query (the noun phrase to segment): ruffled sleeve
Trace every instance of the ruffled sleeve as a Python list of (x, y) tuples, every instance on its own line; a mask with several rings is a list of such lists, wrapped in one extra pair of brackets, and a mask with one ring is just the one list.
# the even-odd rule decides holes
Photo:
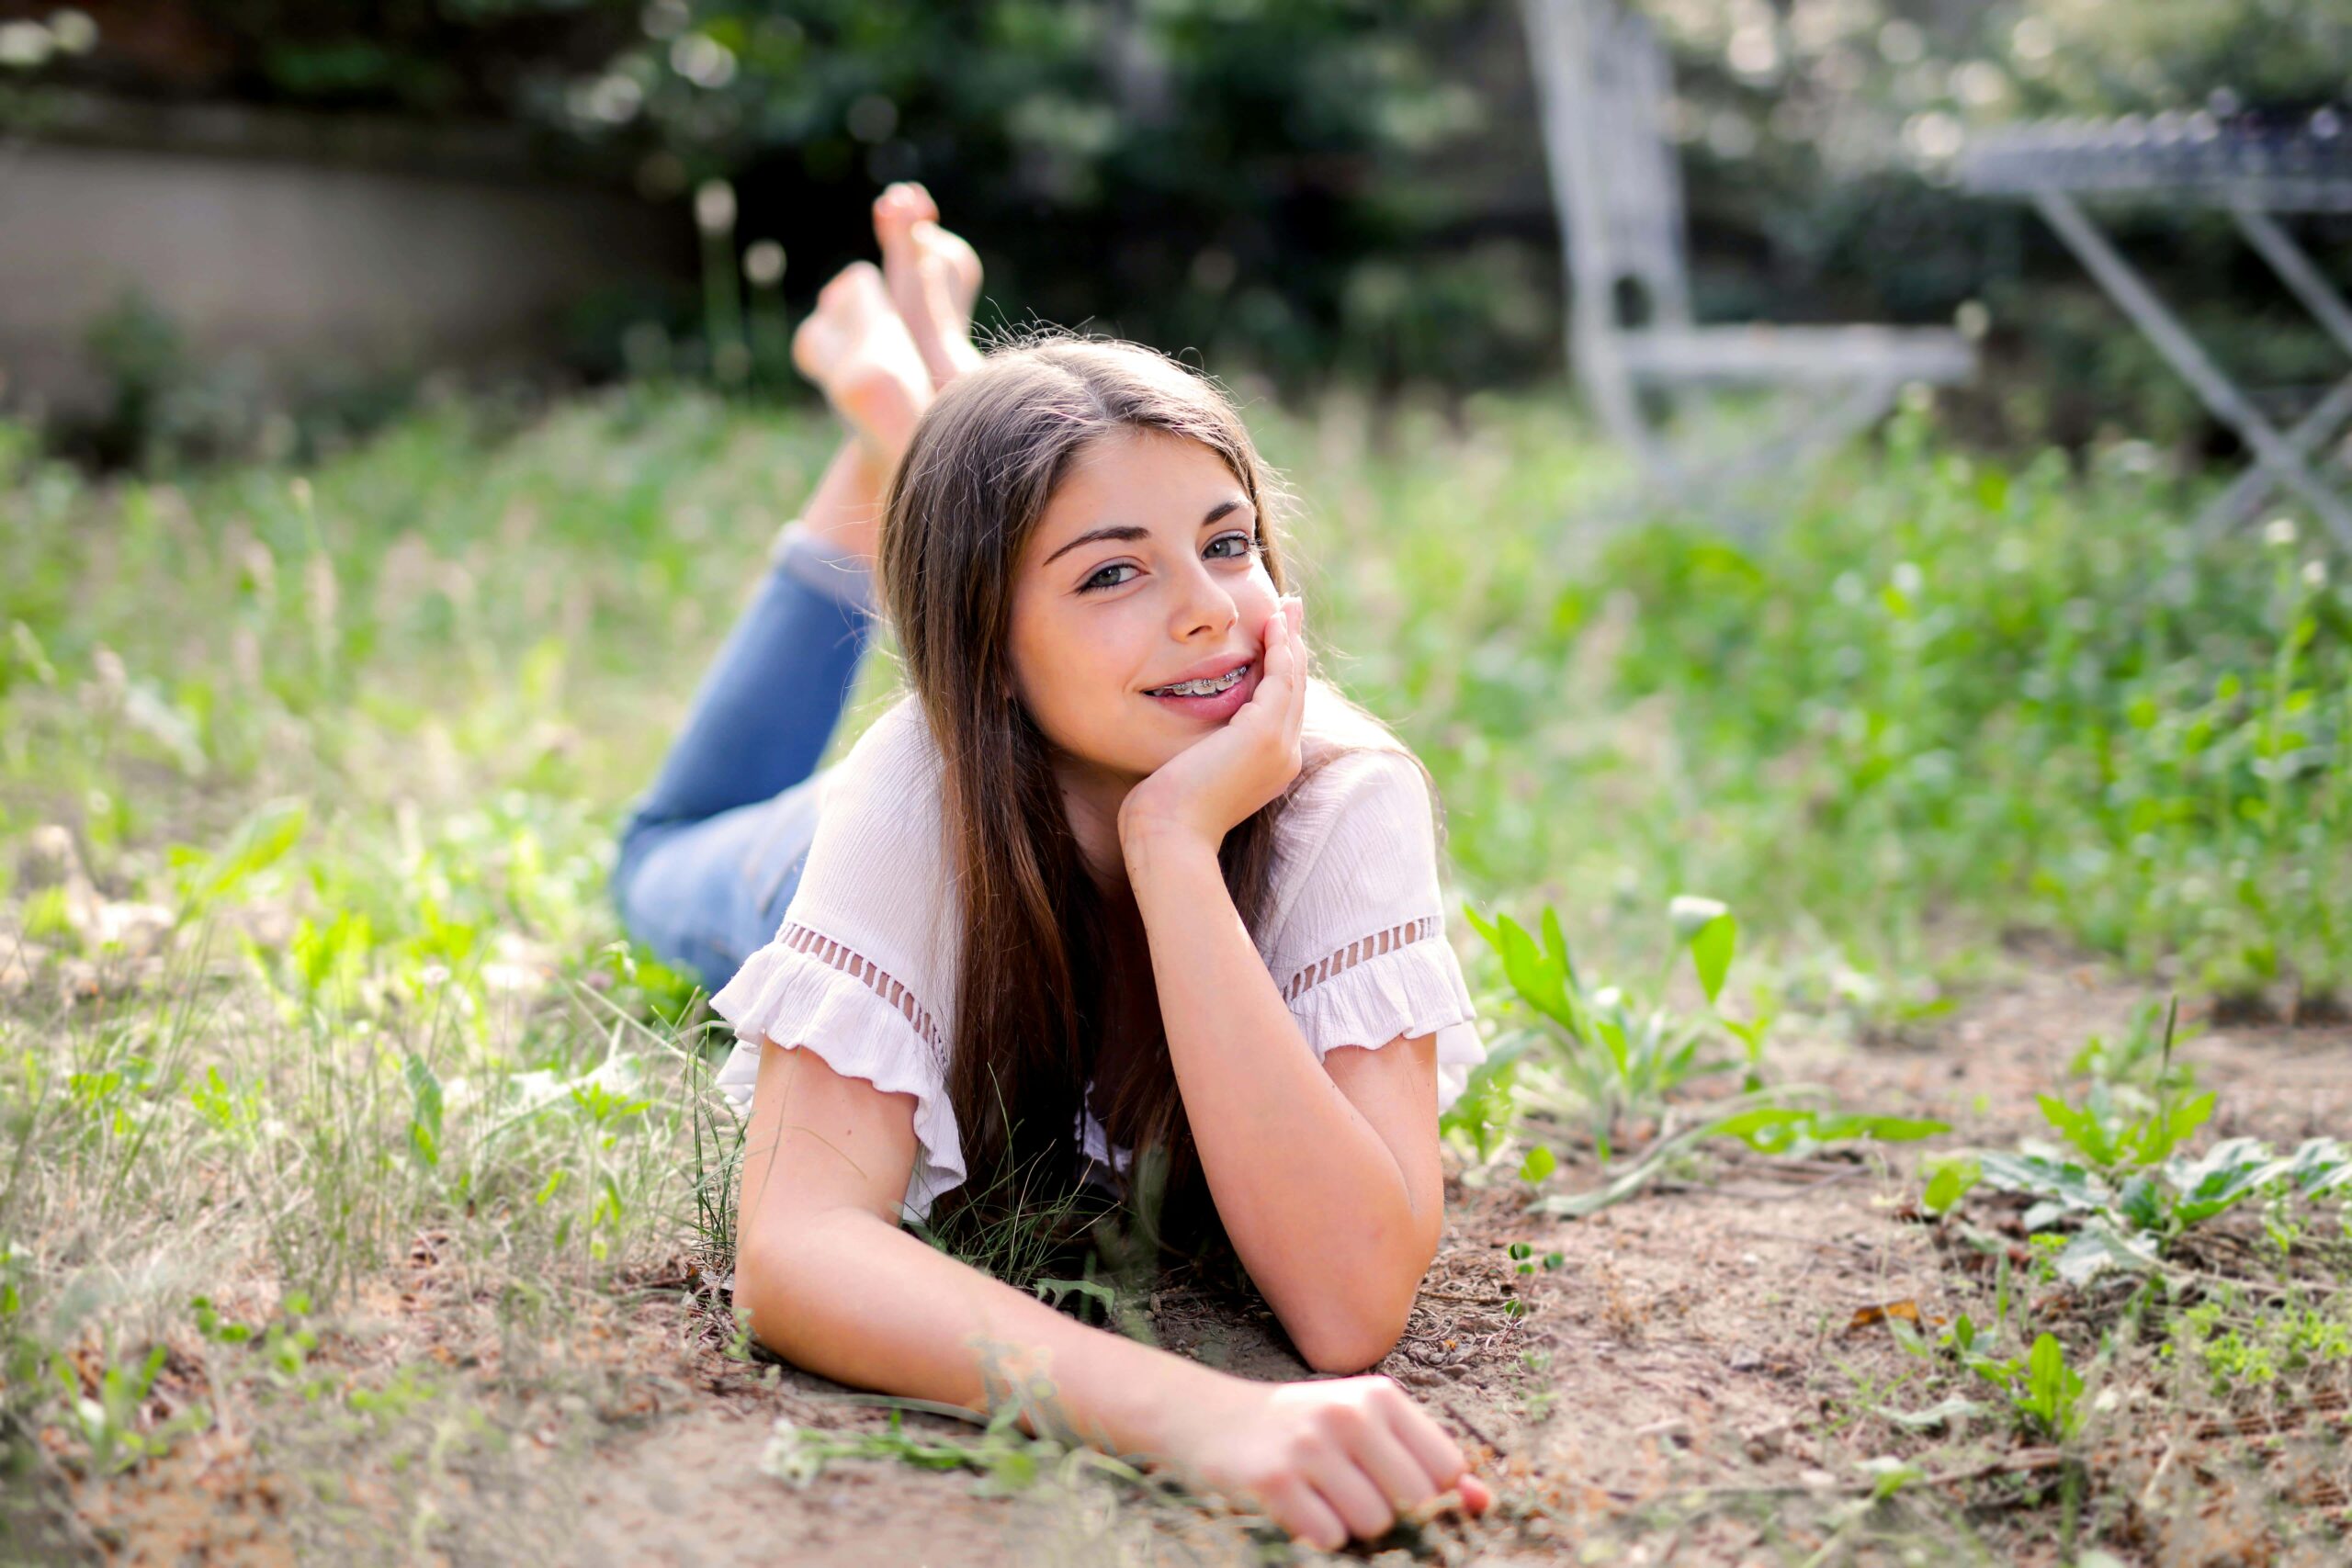
[(964, 1181), (967, 1172), (946, 1084), (954, 967), (948, 950), (946, 883), (936, 761), (919, 711), (909, 700), (877, 718), (827, 780), (808, 862), (775, 939), (752, 954), (712, 1000), (713, 1010), (733, 1026), (738, 1043), (717, 1075), (717, 1084), (739, 1111), (749, 1112), (763, 1045), (814, 1051), (837, 1073), (913, 1097), (917, 1154), (902, 1204), (909, 1217), (922, 1219), (937, 1198)]
[(1338, 1046), (1379, 1047), (1400, 1036), (1435, 1035), (1440, 1110), (1458, 1100), (1484, 1051), (1467, 984), (1446, 933), (1430, 793), (1419, 763), (1400, 749), (1374, 748), (1346, 752), (1309, 778), (1290, 809), (1296, 829), (1283, 859), (1270, 968), (1307, 1043), (1320, 1057)]

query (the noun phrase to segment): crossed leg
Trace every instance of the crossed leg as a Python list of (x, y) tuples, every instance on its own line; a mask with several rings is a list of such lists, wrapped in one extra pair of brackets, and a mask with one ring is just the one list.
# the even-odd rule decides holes
[(652, 786), (636, 804), (621, 836), (612, 890), (630, 935), (715, 991), (775, 933), (812, 841), (822, 788), (816, 769), (852, 692), (873, 628), (872, 559), (887, 485), (922, 412), (939, 388), (980, 360), (968, 332), (981, 272), (970, 246), (938, 226), (936, 207), (920, 185), (895, 185), (878, 197), (873, 211), (884, 265), (854, 262), (828, 282), (793, 341), (795, 365), (823, 391), (848, 433), (797, 520), (780, 535), (765, 576), (710, 667)]

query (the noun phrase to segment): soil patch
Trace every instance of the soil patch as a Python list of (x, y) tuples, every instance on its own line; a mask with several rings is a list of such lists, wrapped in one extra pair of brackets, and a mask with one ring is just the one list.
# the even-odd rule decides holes
[[(2105, 1538), (2123, 1562), (2325, 1562), (2312, 1528), (2343, 1516), (2345, 1405), (2320, 1386), (2266, 1409), (2174, 1399), (2086, 1461), (2041, 1454), (1986, 1421), (1945, 1433), (1922, 1421), (1922, 1364), (1884, 1325), (1887, 1314), (1929, 1325), (1988, 1310), (1992, 1280), (1917, 1213), (1916, 1152), (1874, 1147), (1794, 1159), (1715, 1156), (1621, 1207), (1569, 1223), (1530, 1213), (1531, 1190), (1505, 1173), (1476, 1186), (1450, 1175), (1448, 1232), (1404, 1338), (1382, 1366), (1462, 1436), (1501, 1494), (1487, 1520), (1441, 1520), (1383, 1560), (1499, 1563), (1597, 1561), (2061, 1561), (2055, 1530), (2067, 1485), (2130, 1499)], [(1245, 1520), (1052, 1480), (1010, 1496), (984, 1496), (977, 1476), (882, 1461), (834, 1461), (808, 1486), (786, 1485), (760, 1469), (773, 1423), (875, 1431), (888, 1418), (819, 1378), (733, 1357), (685, 1269), (594, 1304), (558, 1345), (518, 1348), (483, 1302), (439, 1285), (429, 1243), (385, 1304), (383, 1336), (327, 1348), (355, 1369), (425, 1356), (459, 1372), (486, 1417), (392, 1475), (379, 1459), (322, 1488), (318, 1451), (296, 1465), (209, 1432), (130, 1476), (81, 1487), (70, 1554), (122, 1561), (275, 1562), (294, 1555), (481, 1562), (882, 1564), (1263, 1560)], [(2086, 1038), (2120, 1033), (2147, 993), (2079, 969), (2043, 969), (1962, 1006), (1924, 1047), (1793, 1041), (1775, 1066), (1876, 1111), (1939, 1116), (1955, 1126), (1936, 1146), (2007, 1146), (2045, 1131), (2032, 1097), (2058, 1087)], [(2188, 1050), (2218, 1100), (2207, 1136), (2258, 1135), (2278, 1144), (2352, 1129), (2352, 1028), (2218, 1022)], [(1155, 1299), (1151, 1325), (1161, 1345), (1253, 1378), (1306, 1377), (1268, 1313), (1171, 1289)], [(1898, 1497), (1873, 1506), (1871, 1462), (1883, 1452), (1922, 1472)], [(2038, 1314), (2064, 1324), (2075, 1303), (2019, 1271), (2014, 1285)], [(1569, 1162), (1544, 1190), (1591, 1186), (1594, 1169)], [(914, 1415), (909, 1429), (969, 1435), (954, 1423)]]

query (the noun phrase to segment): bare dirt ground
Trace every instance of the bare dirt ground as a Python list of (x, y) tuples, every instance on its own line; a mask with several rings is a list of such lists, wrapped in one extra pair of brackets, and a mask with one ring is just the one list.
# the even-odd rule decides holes
[[(1517, 1179), (1449, 1188), (1450, 1228), (1406, 1337), (1383, 1365), (1465, 1439), (1500, 1495), (1485, 1520), (1445, 1519), (1369, 1555), (1386, 1562), (2061, 1562), (2062, 1469), (2002, 1431), (1979, 1427), (1966, 1442), (1910, 1441), (1925, 1478), (1874, 1510), (1860, 1463), (1888, 1440), (1871, 1409), (1927, 1402), (1901, 1390), (1920, 1364), (1861, 1311), (1907, 1302), (1928, 1322), (1981, 1307), (1990, 1290), (1917, 1215), (1910, 1151), (1792, 1160), (1731, 1157), (1583, 1222), (1533, 1218)], [(808, 1486), (787, 1486), (759, 1468), (773, 1422), (871, 1431), (885, 1419), (819, 1379), (732, 1357), (686, 1266), (577, 1312), (561, 1343), (536, 1343), (477, 1296), (425, 1237), (380, 1304), (380, 1328), (323, 1346), (324, 1359), (378, 1378), (406, 1361), (456, 1370), (480, 1393), (472, 1409), (434, 1405), (395, 1467), (378, 1448), (339, 1471), (331, 1432), (292, 1463), (261, 1452), (233, 1430), (198, 1435), (135, 1476), (85, 1489), (43, 1555), (129, 1562), (438, 1560), (451, 1562), (922, 1564), (1269, 1561), (1249, 1522), (1093, 1483), (1042, 1483), (1007, 1497), (979, 1496), (972, 1472), (838, 1459)], [(2115, 1421), (2087, 1465), (2111, 1562), (2220, 1563), (2343, 1561), (2345, 1410), (2340, 1389), (2267, 1411), (2166, 1405)], [(1955, 1132), (1931, 1147), (2007, 1146), (2041, 1127), (2032, 1106), (2091, 1032), (2116, 1032), (2145, 991), (2046, 962), (1961, 1009), (1911, 1044), (1784, 1043), (1780, 1071), (1831, 1083), (1849, 1102), (1949, 1119)], [(2208, 1137), (2256, 1134), (2280, 1143), (2352, 1129), (2352, 1028), (2218, 1022), (2191, 1048), (2201, 1083), (2221, 1097)], [(1161, 1344), (1255, 1377), (1306, 1376), (1264, 1314), (1171, 1292), (1159, 1298), (1152, 1326)], [(1521, 1276), (1507, 1250), (1517, 1241), (1563, 1262)], [(2070, 1303), (2035, 1286), (2037, 1313), (2064, 1321)], [(909, 1430), (968, 1437), (952, 1422), (911, 1416)], [(1590, 1169), (1567, 1168), (1547, 1190), (1589, 1185)]]

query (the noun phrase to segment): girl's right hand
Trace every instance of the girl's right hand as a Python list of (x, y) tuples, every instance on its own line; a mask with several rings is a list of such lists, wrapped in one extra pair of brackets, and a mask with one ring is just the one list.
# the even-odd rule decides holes
[(1351, 1535), (1369, 1540), (1385, 1534), (1399, 1515), (1457, 1488), (1470, 1513), (1484, 1512), (1493, 1495), (1472, 1474), (1459, 1445), (1392, 1380), (1383, 1375), (1287, 1383), (1261, 1383), (1228, 1378), (1221, 1394), (1193, 1408), (1194, 1417), (1169, 1454), (1211, 1489), (1262, 1507), (1295, 1537), (1327, 1551), (1340, 1549)]

